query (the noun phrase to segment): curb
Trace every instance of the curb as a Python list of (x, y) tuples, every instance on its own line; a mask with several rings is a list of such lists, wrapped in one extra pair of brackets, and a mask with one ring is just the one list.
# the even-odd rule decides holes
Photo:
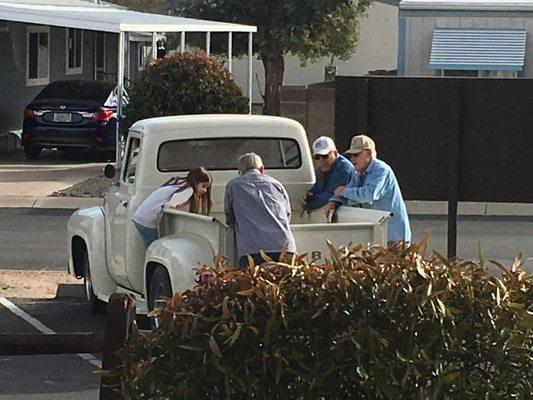
[[(104, 198), (79, 197), (49, 197), (27, 196), (0, 196), (0, 208), (31, 208), (54, 209), (76, 209), (94, 206), (99, 206), (103, 204)], [(458, 216), (495, 216), (518, 217), (533, 217), (533, 203), (494, 203), (460, 202), (458, 205)], [(443, 201), (406, 201), (407, 210), (409, 215), (447, 216), (447, 202)]]
[(70, 284), (62, 283), (58, 285), (55, 298), (57, 299), (64, 298), (85, 298), (84, 285), (82, 284)]
[(47, 197), (25, 196), (0, 196), (0, 208), (35, 208), (58, 209), (77, 209), (87, 207), (102, 205), (104, 198), (89, 198), (61, 197)]
[[(533, 204), (529, 203), (503, 203), (473, 202), (460, 202), (458, 205), (458, 216), (496, 216), (519, 217), (533, 217)], [(447, 215), (447, 202), (443, 201), (406, 201), (406, 207), (409, 215)]]

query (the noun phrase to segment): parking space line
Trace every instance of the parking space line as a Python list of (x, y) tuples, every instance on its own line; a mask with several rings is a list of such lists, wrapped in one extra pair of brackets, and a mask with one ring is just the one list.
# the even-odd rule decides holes
[[(38, 320), (27, 313), (10, 301), (4, 297), (0, 297), (0, 302), (3, 306), (16, 315), (24, 320), (35, 328), (42, 333), (47, 334), (55, 334), (56, 332), (51, 329)], [(101, 361), (97, 358), (91, 354), (81, 353), (76, 355), (98, 368), (101, 368)]]

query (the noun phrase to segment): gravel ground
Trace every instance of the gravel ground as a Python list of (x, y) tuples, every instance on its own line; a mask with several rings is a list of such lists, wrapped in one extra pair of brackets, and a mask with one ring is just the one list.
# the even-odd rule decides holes
[(57, 288), (60, 283), (74, 283), (79, 284), (81, 281), (63, 272), (49, 271), (16, 271), (0, 270), (0, 297), (17, 298), (54, 298), (56, 295)]
[(57, 191), (56, 191), (49, 195), (49, 197), (82, 197), (103, 198), (106, 192), (113, 183), (113, 181), (107, 178), (102, 174), (83, 181), (67, 188)]

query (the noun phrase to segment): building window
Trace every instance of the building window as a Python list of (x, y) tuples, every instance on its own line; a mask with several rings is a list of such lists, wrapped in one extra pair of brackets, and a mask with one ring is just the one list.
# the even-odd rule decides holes
[(138, 49), (138, 70), (140, 71), (144, 69), (148, 64), (152, 56), (152, 48), (151, 44), (146, 43), (142, 42), (139, 42)]
[(66, 28), (66, 74), (77, 74), (82, 73), (83, 47), (83, 31), (80, 29)]
[(478, 76), (481, 77), (485, 77), (504, 78), (517, 78), (518, 76), (518, 71), (503, 71), (489, 70), (485, 70), (483, 71), (478, 71)]
[(436, 76), (457, 77), (469, 77), (492, 78), (518, 78), (518, 71), (509, 71), (487, 70), (436, 70)]
[(26, 82), (27, 86), (38, 85), (44, 85), (49, 83), (49, 27), (27, 27), (27, 61)]

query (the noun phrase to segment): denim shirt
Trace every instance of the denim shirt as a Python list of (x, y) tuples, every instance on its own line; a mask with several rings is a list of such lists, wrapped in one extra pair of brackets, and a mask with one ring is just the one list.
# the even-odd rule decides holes
[(262, 250), (266, 252), (280, 252), (283, 248), (288, 252), (296, 252), (295, 241), (289, 226), (291, 213), (291, 209), (288, 195), (282, 184), (273, 178), (254, 169), (248, 171), (243, 175), (232, 179), (226, 186), (224, 208), (227, 224), (235, 229), (238, 254), (239, 258), (247, 254), (257, 254)]
[(406, 242), (410, 242), (411, 236), (409, 221), (406, 209), (398, 183), (394, 173), (388, 164), (378, 159), (373, 159), (363, 173), (356, 173), (354, 180), (347, 185), (341, 195), (332, 197), (331, 201), (341, 202), (345, 205), (354, 206), (385, 211), (389, 211), (393, 214), (388, 221), (388, 241), (401, 240)]
[(309, 191), (308, 201), (304, 208), (309, 210), (319, 208), (325, 205), (334, 194), (335, 189), (340, 186), (345, 186), (355, 177), (355, 170), (352, 163), (342, 155), (339, 155), (332, 165), (326, 176), (319, 168), (316, 171), (316, 181), (313, 187)]

